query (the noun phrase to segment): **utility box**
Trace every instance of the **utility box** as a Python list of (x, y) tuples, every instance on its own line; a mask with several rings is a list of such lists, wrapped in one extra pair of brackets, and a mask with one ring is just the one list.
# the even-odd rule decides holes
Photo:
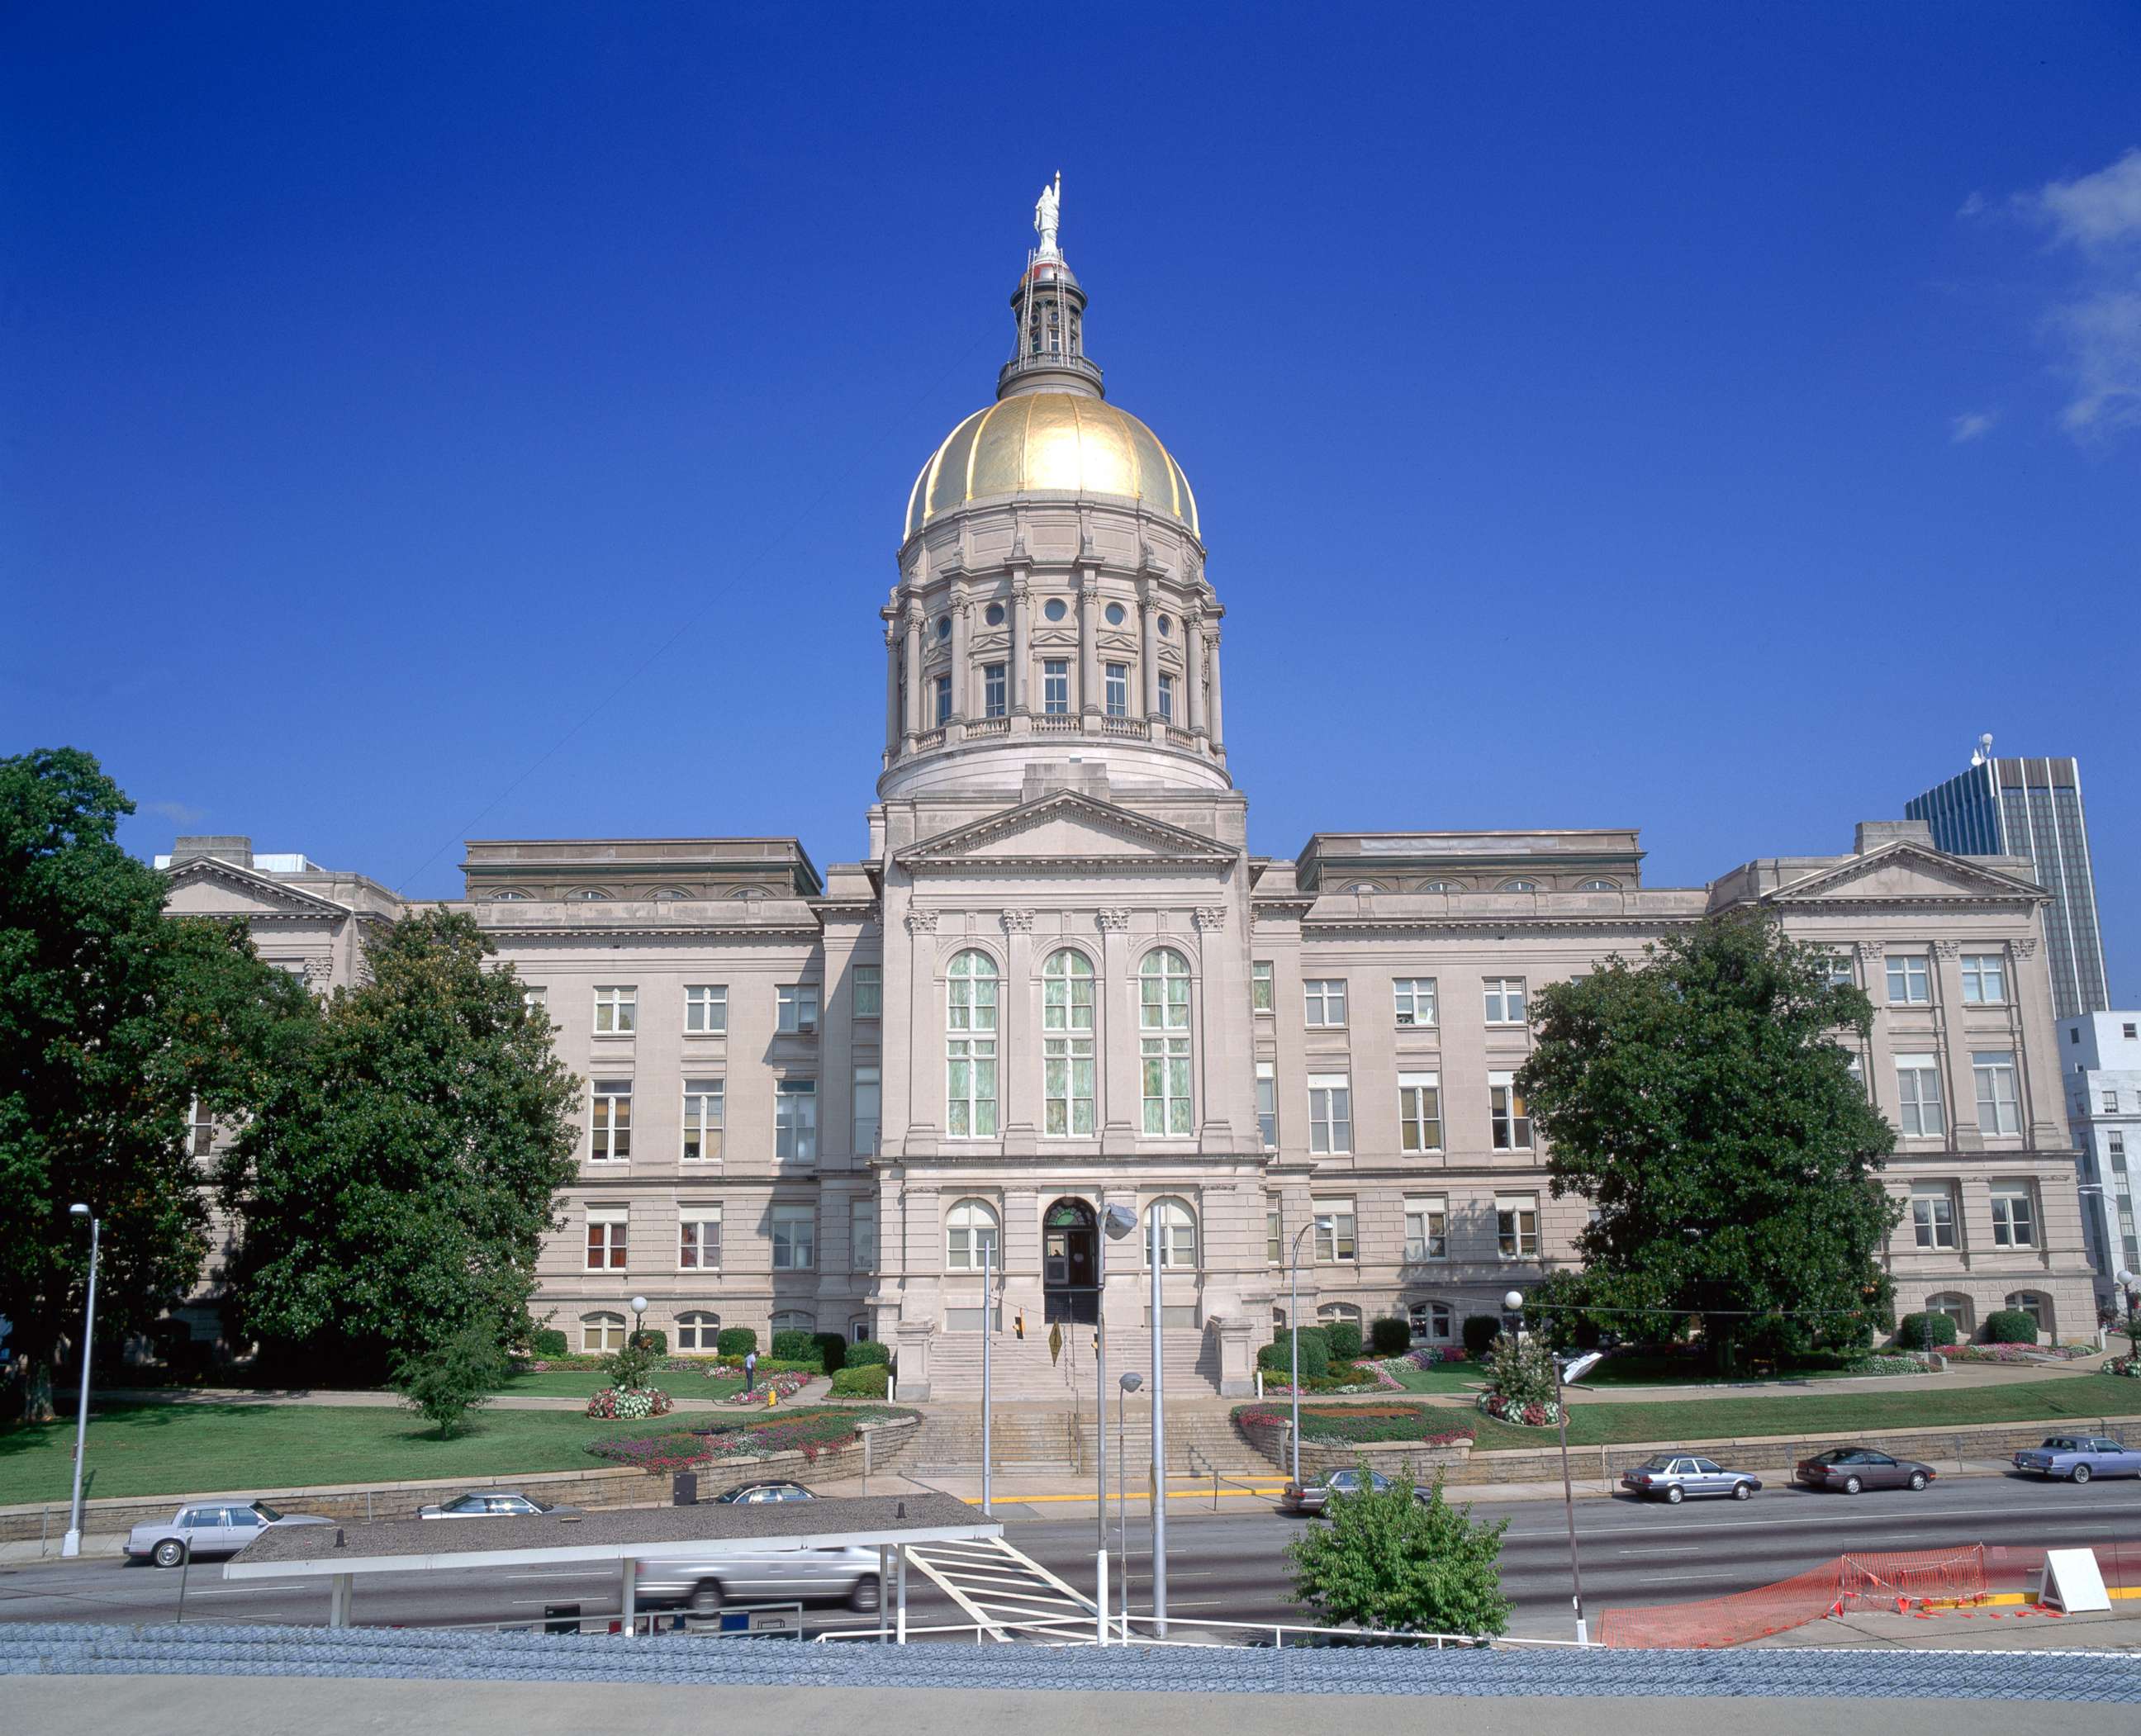
[(698, 1504), (698, 1480), (696, 1473), (687, 1470), (675, 1473), (672, 1483), (672, 1505), (687, 1507)]
[(573, 1604), (544, 1605), (544, 1632), (550, 1634), (578, 1634), (581, 1629), (581, 1605)]

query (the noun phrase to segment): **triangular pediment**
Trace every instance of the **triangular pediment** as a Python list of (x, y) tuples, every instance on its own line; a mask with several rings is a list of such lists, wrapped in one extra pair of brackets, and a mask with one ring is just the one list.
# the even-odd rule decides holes
[(1235, 853), (1208, 838), (1077, 791), (1059, 791), (930, 838), (896, 853), (895, 860), (910, 873), (972, 868), (984, 864), (1046, 863), (1093, 866), (1185, 865), (1223, 867), (1235, 860)]
[(2039, 885), (1970, 859), (1906, 841), (1894, 843), (1784, 885), (1765, 894), (1764, 902), (1798, 904), (1833, 902), (1935, 902), (1989, 899), (2047, 902), (2050, 895)]
[(166, 907), (171, 914), (234, 917), (263, 915), (300, 916), (339, 919), (351, 914), (347, 907), (229, 862), (210, 858), (195, 858), (165, 871), (171, 888)]

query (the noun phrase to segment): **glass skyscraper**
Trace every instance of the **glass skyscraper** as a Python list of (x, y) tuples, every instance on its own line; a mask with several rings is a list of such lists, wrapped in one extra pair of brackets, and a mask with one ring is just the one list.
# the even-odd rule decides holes
[(1906, 817), (1927, 821), (1937, 846), (1952, 853), (2022, 857), (2032, 863), (2035, 878), (2054, 895), (2044, 918), (2055, 1016), (2062, 1020), (2109, 1009), (2109, 1001), (2077, 761), (2070, 758), (1992, 758), (1980, 751), (1967, 770), (1907, 803)]

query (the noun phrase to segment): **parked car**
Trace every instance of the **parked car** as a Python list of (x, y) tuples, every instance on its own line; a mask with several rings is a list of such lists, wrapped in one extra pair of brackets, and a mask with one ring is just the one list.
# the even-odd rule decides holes
[(1810, 1488), (1838, 1490), (1854, 1496), (1867, 1488), (1907, 1488), (1916, 1492), (1925, 1489), (1937, 1474), (1933, 1468), (1920, 1462), (1897, 1459), (1873, 1449), (1860, 1448), (1832, 1448), (1799, 1463), (1794, 1473), (1796, 1482)]
[(713, 1498), (713, 1504), (756, 1503), (806, 1501), (816, 1498), (814, 1492), (801, 1484), (788, 1480), (767, 1479), (746, 1483), (733, 1487)]
[(642, 1604), (684, 1603), (695, 1615), (713, 1615), (728, 1603), (840, 1601), (861, 1612), (877, 1610), (880, 1599), (879, 1551), (862, 1545), (813, 1549), (769, 1550), (761, 1553), (716, 1557), (705, 1560), (647, 1560), (639, 1564), (635, 1596)]
[(244, 1504), (219, 1502), (189, 1504), (180, 1507), (171, 1520), (146, 1522), (133, 1527), (123, 1545), (123, 1552), (129, 1560), (149, 1559), (161, 1567), (176, 1567), (193, 1555), (204, 1557), (236, 1554), (269, 1527), (331, 1524), (323, 1516), (283, 1513), (262, 1501)]
[(2141, 1476), (2141, 1449), (2129, 1448), (2112, 1438), (2064, 1434), (2046, 1438), (2039, 1448), (2023, 1449), (2014, 1453), (2012, 1462), (2018, 1470), (2048, 1479), (2057, 1476), (2082, 1484), (2098, 1476)]
[(1659, 1454), (1622, 1473), (1622, 1485), (1641, 1498), (1659, 1497), (1675, 1505), (1687, 1498), (1722, 1496), (1745, 1501), (1764, 1487), (1760, 1480), (1750, 1473), (1730, 1470), (1708, 1458), (1684, 1453)]
[(580, 1515), (583, 1510), (572, 1505), (540, 1502), (519, 1492), (473, 1492), (450, 1502), (420, 1507), (417, 1517), (421, 1519), (466, 1518), (485, 1517), (543, 1516), (573, 1517)]
[(1368, 1472), (1365, 1484), (1361, 1472), (1354, 1468), (1340, 1468), (1312, 1476), (1297, 1483), (1289, 1481), (1277, 1504), (1281, 1512), (1309, 1516), (1324, 1512), (1331, 1496), (1361, 1493), (1365, 1487), (1381, 1493), (1390, 1487), (1390, 1480), (1381, 1473)]

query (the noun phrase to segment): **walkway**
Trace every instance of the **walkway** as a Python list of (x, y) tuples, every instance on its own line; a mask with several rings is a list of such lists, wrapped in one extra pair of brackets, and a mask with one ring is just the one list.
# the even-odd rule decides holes
[[(110, 1404), (155, 1405), (234, 1404), (374, 1409), (402, 1404), (400, 1395), (384, 1389), (116, 1389), (91, 1392), (91, 1408)], [(588, 1398), (568, 1395), (500, 1394), (487, 1400), (487, 1408), (507, 1410), (585, 1412)], [(667, 1387), (676, 1413), (736, 1413), (746, 1408), (716, 1399), (679, 1394)], [(829, 1395), (829, 1380), (818, 1377), (782, 1404), (789, 1405), (815, 1403)]]

